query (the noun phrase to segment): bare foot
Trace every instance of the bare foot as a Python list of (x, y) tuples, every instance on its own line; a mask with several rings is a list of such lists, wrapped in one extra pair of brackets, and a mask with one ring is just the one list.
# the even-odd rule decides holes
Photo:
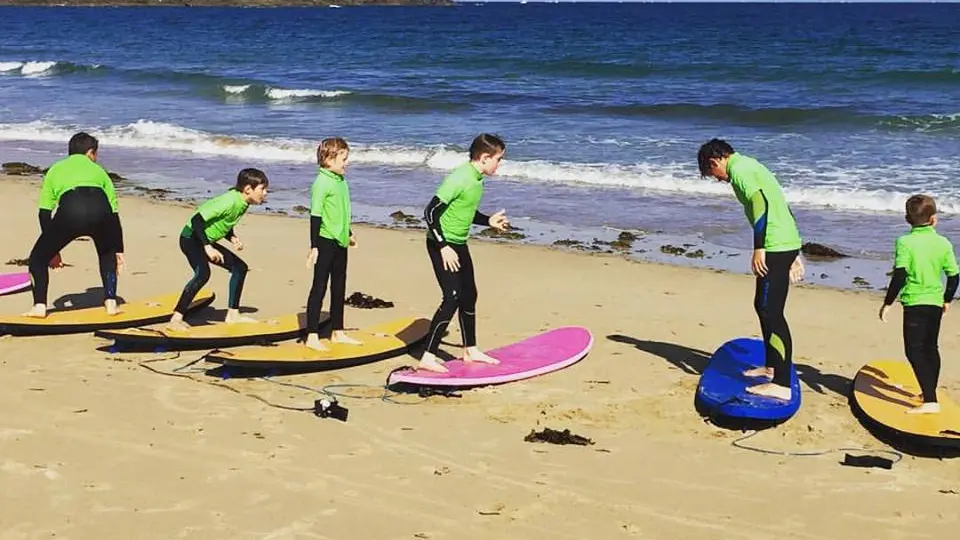
[(355, 345), (360, 345), (363, 343), (355, 338), (348, 336), (344, 331), (340, 330), (332, 333), (331, 341), (342, 344)]
[(425, 352), (422, 357), (418, 365), (418, 369), (442, 373), (447, 373), (448, 369), (431, 353)]
[(232, 317), (228, 314), (225, 320), (225, 324), (255, 323), (258, 322), (256, 319), (250, 317), (238, 315)]
[(25, 317), (40, 318), (46, 318), (46, 304), (35, 304), (30, 311), (29, 311), (21, 315)]
[(750, 369), (743, 372), (744, 377), (760, 377), (768, 379), (772, 379), (774, 375), (774, 371), (772, 368), (766, 367), (761, 366), (756, 368)]
[(919, 406), (906, 411), (906, 414), (936, 414), (940, 412), (940, 408), (939, 403), (933, 402), (926, 402)]
[(790, 388), (771, 383), (762, 384), (746, 388), (746, 391), (753, 394), (785, 401), (789, 401), (792, 396), (792, 392)]
[(475, 347), (470, 347), (465, 350), (463, 357), (463, 361), (467, 363), (472, 362), (479, 362), (489, 364), (498, 364), (501, 362), (497, 359), (489, 356)]
[(188, 331), (192, 328), (190, 325), (181, 319), (182, 320), (172, 320), (167, 323), (165, 327), (168, 331), (169, 330), (184, 332)]
[(119, 308), (115, 299), (109, 299), (104, 302), (106, 311), (109, 316), (114, 316), (119, 314), (123, 311)]
[(330, 351), (328, 347), (320, 341), (318, 334), (311, 333), (310, 335), (309, 333), (305, 342), (305, 346), (309, 348), (318, 351), (323, 352)]

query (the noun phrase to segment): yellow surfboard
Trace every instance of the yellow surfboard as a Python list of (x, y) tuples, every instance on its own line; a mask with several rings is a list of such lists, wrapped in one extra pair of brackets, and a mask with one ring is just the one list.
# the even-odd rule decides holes
[[(84, 333), (99, 330), (154, 324), (169, 319), (180, 296), (180, 292), (128, 303), (120, 304), (120, 313), (112, 316), (107, 314), (102, 306), (79, 308), (55, 309), (48, 312), (45, 318), (33, 318), (20, 315), (0, 316), (0, 334), (9, 334), (21, 336)], [(204, 289), (199, 292), (191, 304), (189, 311), (202, 308), (210, 304), (215, 298), (215, 293)]]
[(854, 380), (851, 404), (864, 419), (885, 431), (913, 442), (938, 446), (960, 446), (960, 407), (942, 390), (938, 390), (938, 399), (941, 409), (941, 413), (917, 415), (905, 413), (908, 409), (920, 405), (922, 401), (919, 385), (910, 365), (904, 361), (879, 360), (867, 364), (858, 371)]
[[(163, 324), (159, 324), (152, 328), (139, 327), (122, 329), (96, 331), (95, 336), (114, 340), (116, 345), (123, 349), (157, 348), (161, 347), (173, 350), (184, 350), (210, 348), (223, 348), (288, 340), (300, 336), (305, 327), (306, 313), (300, 313), (262, 320), (252, 323), (227, 324), (219, 321), (206, 324), (197, 324), (184, 331), (165, 328)], [(321, 315), (321, 325), (329, 321), (328, 315), (325, 313)]]
[(214, 350), (204, 358), (208, 361), (225, 365), (296, 370), (313, 369), (320, 370), (341, 368), (364, 364), (391, 357), (404, 352), (411, 346), (425, 338), (429, 330), (430, 320), (421, 318), (403, 318), (363, 329), (347, 331), (349, 335), (361, 341), (362, 345), (352, 345), (333, 343), (326, 339), (321, 340), (330, 350), (322, 352), (311, 349), (300, 342), (290, 342), (270, 345), (238, 347), (227, 350)]

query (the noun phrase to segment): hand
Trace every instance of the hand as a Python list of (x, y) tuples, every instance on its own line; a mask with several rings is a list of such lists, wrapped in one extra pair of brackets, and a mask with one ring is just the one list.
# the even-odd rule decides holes
[(234, 247), (237, 251), (242, 251), (243, 249), (243, 244), (239, 238), (238, 236), (233, 236), (230, 241)]
[(308, 254), (306, 261), (307, 269), (315, 265), (318, 258), (318, 254), (319, 252), (318, 248), (312, 248)]
[(204, 248), (206, 254), (208, 258), (211, 262), (218, 263), (223, 263), (223, 255), (211, 245), (207, 244)]
[(488, 223), (492, 227), (502, 232), (507, 230), (510, 224), (508, 220), (505, 216), (505, 210), (501, 210), (491, 216)]
[[(765, 260), (765, 249), (754, 249), (751, 262), (751, 269), (754, 275), (760, 277), (765, 277), (768, 271)], [(791, 275), (792, 273), (792, 267), (791, 269)]]
[(48, 265), (50, 269), (58, 269), (63, 268), (64, 264), (60, 253), (56, 253), (52, 258)]
[(449, 246), (444, 246), (440, 251), (443, 263), (445, 269), (451, 272), (457, 272), (459, 269), (459, 257), (455, 250)]
[(882, 322), (887, 322), (887, 318), (886, 317), (891, 305), (887, 305), (885, 304), (881, 306), (879, 313), (879, 317)]
[(351, 233), (349, 240), (349, 247), (354, 247), (354, 248), (358, 246), (358, 243), (355, 236)]
[(950, 304), (948, 303), (944, 303), (943, 306), (942, 310), (943, 314), (946, 314), (948, 311), (950, 307)]
[(789, 273), (791, 283), (797, 283), (803, 280), (805, 272), (804, 265), (802, 259), (799, 254), (792, 264)]
[(122, 273), (125, 267), (125, 259), (123, 253), (116, 253), (115, 258), (116, 256), (117, 272), (118, 275)]

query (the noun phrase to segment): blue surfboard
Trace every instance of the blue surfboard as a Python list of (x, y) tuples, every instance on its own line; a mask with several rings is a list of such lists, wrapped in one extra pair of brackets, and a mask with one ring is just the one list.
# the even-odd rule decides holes
[(740, 338), (726, 342), (714, 353), (702, 374), (698, 385), (696, 399), (699, 404), (710, 417), (725, 417), (729, 419), (776, 422), (787, 420), (799, 410), (801, 399), (801, 390), (795, 367), (791, 365), (791, 381), (792, 397), (789, 402), (767, 397), (759, 396), (747, 392), (745, 388), (766, 382), (764, 378), (756, 377), (747, 377), (742, 374), (746, 370), (764, 365), (765, 352), (763, 340), (751, 338)]

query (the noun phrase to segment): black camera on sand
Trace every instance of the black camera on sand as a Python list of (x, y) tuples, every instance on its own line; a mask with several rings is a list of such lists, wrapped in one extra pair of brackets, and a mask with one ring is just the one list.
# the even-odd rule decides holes
[(314, 410), (314, 414), (319, 417), (324, 418), (330, 417), (341, 421), (346, 422), (348, 415), (348, 409), (340, 406), (335, 398), (315, 400)]

